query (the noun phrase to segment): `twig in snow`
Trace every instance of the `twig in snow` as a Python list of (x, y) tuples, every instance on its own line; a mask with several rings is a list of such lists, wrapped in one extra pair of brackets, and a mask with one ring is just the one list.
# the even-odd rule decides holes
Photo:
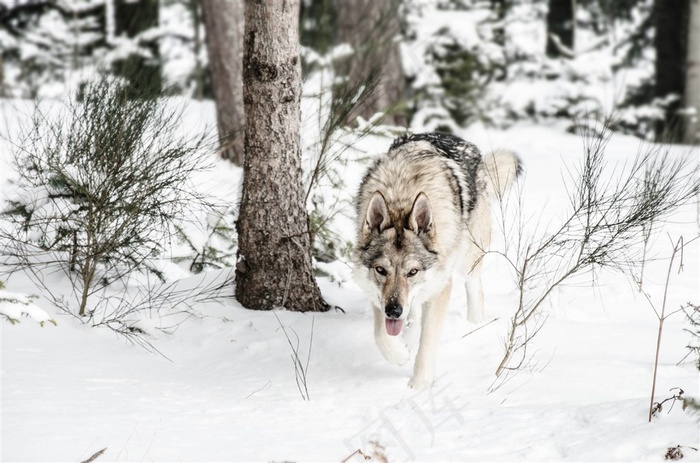
[(346, 463), (351, 460), (350, 459), (356, 455), (359, 455), (363, 457), (366, 461), (371, 459), (371, 456), (365, 454), (361, 449), (357, 449), (349, 455), (344, 459), (340, 462), (342, 463)]
[(303, 363), (299, 355), (299, 338), (296, 332), (291, 327), (290, 329), (296, 338), (296, 345), (293, 344), (288, 332), (275, 312), (273, 310), (273, 313), (283, 331), (284, 334), (292, 351), (291, 357), (294, 365), (296, 383), (303, 400), (310, 400), (307, 382), (307, 375), (310, 359), (313, 340), (313, 334), (315, 318), (312, 315), (311, 331), (307, 356), (305, 364)]
[(103, 448), (94, 454), (86, 460), (85, 460), (80, 463), (91, 463), (101, 456), (107, 449), (108, 448)]
[[(518, 212), (519, 223), (512, 225), (517, 228), (503, 230), (505, 236), (515, 237), (515, 249), (509, 249), (507, 242), (504, 251), (482, 251), (503, 256), (515, 276), (519, 296), (505, 341), (505, 353), (495, 374), (502, 382), (508, 374), (526, 367), (528, 363), (527, 345), (542, 327), (546, 316), (543, 305), (553, 291), (575, 276), (606, 267), (624, 273), (639, 263), (638, 240), (639, 233), (653, 224), (661, 224), (668, 215), (680, 206), (692, 202), (700, 191), (700, 183), (695, 174), (696, 169), (687, 158), (674, 158), (662, 151), (662, 147), (651, 146), (640, 150), (635, 159), (621, 171), (607, 164), (605, 153), (612, 134), (613, 120), (604, 121), (603, 129), (584, 133), (584, 156), (578, 171), (569, 172), (573, 186), (567, 187), (570, 204), (563, 221), (548, 232), (525, 236), (523, 230), (522, 214)], [(522, 202), (516, 203), (519, 209), (523, 208)]]
[(669, 401), (672, 401), (671, 406), (667, 413), (670, 413), (677, 400), (682, 402), (682, 408), (685, 410), (687, 406), (685, 398), (683, 396), (684, 390), (678, 387), (671, 389), (670, 390), (671, 392), (675, 391), (672, 396), (667, 398), (660, 402), (654, 402), (650, 410), (651, 416), (655, 415), (663, 410), (663, 404)]
[(676, 313), (683, 310), (682, 308), (666, 315), (666, 304), (671, 274), (675, 258), (680, 252), (679, 274), (683, 268), (683, 253), (684, 247), (699, 237), (694, 238), (688, 242), (684, 242), (682, 235), (674, 244), (669, 264), (665, 284), (661, 308), (660, 313), (646, 293), (643, 293), (652, 307), (659, 321), (654, 367), (652, 382), (652, 387), (649, 410), (648, 421), (651, 422), (652, 418), (656, 411), (656, 405), (661, 409), (661, 404), (655, 403), (654, 399), (660, 349), (662, 335), (664, 323), (667, 318)]
[(465, 338), (470, 335), (495, 322), (499, 320), (499, 318), (496, 318), (482, 325), (474, 329), (462, 336), (462, 338)]
[(346, 463), (350, 461), (353, 456), (357, 455), (362, 456), (365, 461), (373, 460), (374, 459), (380, 463), (389, 463), (386, 454), (386, 447), (382, 445), (376, 440), (372, 440), (368, 443), (372, 445), (371, 455), (364, 452), (360, 449), (358, 449), (353, 452), (339, 463)]

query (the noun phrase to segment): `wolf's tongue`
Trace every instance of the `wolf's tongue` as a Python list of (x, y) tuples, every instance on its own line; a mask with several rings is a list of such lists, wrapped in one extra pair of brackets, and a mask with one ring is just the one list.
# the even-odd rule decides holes
[(395, 336), (399, 335), (402, 329), (403, 325), (403, 320), (393, 319), (386, 319), (386, 327), (387, 333), (391, 336)]

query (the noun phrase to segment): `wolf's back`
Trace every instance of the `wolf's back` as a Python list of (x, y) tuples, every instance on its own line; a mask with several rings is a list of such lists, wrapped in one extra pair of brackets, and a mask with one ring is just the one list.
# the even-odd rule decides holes
[(435, 153), (450, 160), (449, 168), (454, 171), (456, 180), (459, 185), (459, 189), (457, 193), (460, 197), (462, 203), (461, 212), (465, 214), (471, 211), (475, 206), (478, 196), (477, 177), (482, 158), (479, 149), (474, 145), (455, 135), (439, 132), (429, 132), (401, 136), (394, 140), (389, 151), (391, 152), (410, 142), (427, 142), (435, 149)]
[(434, 219), (442, 217), (446, 222), (466, 221), (479, 202), (500, 198), (521, 171), (520, 162), (516, 155), (507, 151), (496, 151), (482, 158), (477, 147), (459, 137), (449, 134), (434, 132), (400, 136), (394, 141), (386, 155), (378, 157), (368, 169), (359, 188), (356, 204), (359, 230), (362, 226), (370, 198), (375, 191), (379, 191), (384, 197), (393, 218), (405, 217), (411, 210), (417, 194), (421, 192), (426, 194), (434, 206)]
[(401, 136), (392, 143), (390, 151), (400, 147), (409, 142), (425, 141), (431, 144), (444, 156), (456, 162), (464, 171), (466, 175), (469, 198), (469, 211), (473, 208), (478, 194), (476, 181), (478, 177), (485, 185), (484, 195), (493, 198), (500, 198), (522, 172), (522, 165), (516, 154), (506, 150), (497, 150), (482, 158), (480, 152), (476, 146), (455, 135), (438, 132), (428, 132)]
[(402, 136), (394, 140), (390, 148), (391, 151), (409, 142), (413, 142), (424, 141), (429, 143), (434, 147), (444, 156), (458, 163), (466, 172), (468, 176), (475, 176), (481, 160), (481, 154), (477, 147), (473, 144), (457, 136), (450, 134), (438, 132), (428, 132)]

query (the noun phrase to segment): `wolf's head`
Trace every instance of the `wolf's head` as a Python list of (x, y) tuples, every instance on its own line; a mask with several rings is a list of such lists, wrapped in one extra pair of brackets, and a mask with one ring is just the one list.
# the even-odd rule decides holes
[(368, 204), (360, 237), (359, 258), (363, 266), (361, 270), (376, 289), (375, 302), (386, 318), (386, 329), (388, 334), (394, 336), (399, 334), (413, 302), (421, 300), (420, 294), (425, 285), (429, 283), (433, 268), (439, 259), (435, 247), (435, 230), (432, 210), (427, 195), (421, 192), (417, 195), (409, 212), (391, 210), (381, 192), (375, 191)]

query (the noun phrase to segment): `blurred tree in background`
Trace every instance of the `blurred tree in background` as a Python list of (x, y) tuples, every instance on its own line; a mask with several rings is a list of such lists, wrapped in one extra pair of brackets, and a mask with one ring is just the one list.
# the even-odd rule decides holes
[(547, 40), (546, 53), (548, 57), (556, 58), (561, 56), (566, 57), (573, 57), (574, 53), (575, 28), (576, 22), (575, 12), (576, 6), (576, 0), (549, 0), (548, 11), (546, 18), (547, 28)]
[(345, 121), (350, 125), (358, 115), (367, 120), (379, 112), (388, 112), (384, 122), (397, 125), (406, 125), (405, 116), (397, 109), (404, 96), (404, 78), (398, 41), (400, 37), (399, 0), (376, 1), (372, 0), (337, 0), (337, 34), (335, 42), (339, 44), (349, 44), (352, 49), (351, 53), (337, 65), (338, 76), (347, 79), (347, 83), (350, 88), (357, 88), (371, 75), (376, 74), (378, 80), (371, 90), (371, 94), (364, 100), (357, 110), (351, 113)]
[(300, 37), (301, 45), (312, 48), (319, 53), (323, 55), (329, 52), (335, 44), (336, 40), (336, 33), (338, 9), (338, 0), (302, 0), (300, 10)]
[(159, 27), (159, 5), (158, 0), (140, 0), (136, 2), (128, 0), (115, 0), (113, 4), (114, 10), (115, 40), (136, 46), (130, 53), (125, 53), (112, 61), (112, 65), (116, 75), (123, 77), (132, 84), (136, 82), (142, 88), (130, 90), (132, 97), (156, 97), (160, 95), (162, 88), (162, 69), (158, 41), (158, 35), (153, 33)]
[(212, 85), (217, 112), (217, 123), (220, 142), (221, 156), (240, 166), (243, 165), (244, 155), (243, 138), (245, 119), (243, 104), (243, 48), (244, 14), (243, 2), (222, 0), (201, 1), (201, 5), (206, 33), (206, 43), (209, 60)]
[(685, 74), (690, 6), (689, 0), (655, 0), (653, 13), (655, 18), (655, 30), (654, 45), (656, 53), (655, 68), (656, 79), (654, 96), (659, 99), (665, 100), (664, 117), (657, 122), (656, 129), (657, 138), (667, 139), (672, 142), (679, 142), (683, 137), (682, 116), (678, 113), (682, 106), (685, 89)]
[[(415, 0), (301, 0), (300, 5), (300, 38), (302, 45), (332, 63), (337, 83), (351, 87), (373, 72), (381, 77), (370, 98), (344, 122), (353, 125), (356, 115), (368, 119), (378, 112), (388, 112), (387, 123), (455, 131), (477, 122), (504, 128), (517, 120), (578, 119), (616, 112), (620, 117), (616, 129), (648, 139), (695, 140), (696, 99), (686, 81), (693, 76), (694, 62), (689, 37), (697, 27), (689, 27), (693, 0), (441, 0), (430, 2)], [(0, 0), (0, 97), (57, 97), (78, 92), (79, 84), (100, 68), (123, 75), (125, 64), (146, 76), (156, 94), (163, 83), (185, 96), (215, 98), (221, 107), (233, 111), (242, 104), (215, 91), (217, 67), (230, 60), (214, 52), (233, 52), (230, 38), (209, 41), (204, 48), (206, 8), (218, 11), (215, 19), (228, 18), (226, 11), (242, 5), (244, 0), (234, 0), (221, 3), (197, 0), (71, 0)], [(220, 126), (222, 141), (233, 129)]]
[(685, 95), (684, 106), (684, 143), (689, 144), (700, 144), (700, 0), (692, 0), (690, 4), (688, 34), (686, 73)]
[(59, 3), (55, 1), (24, 1), (0, 0), (0, 97), (34, 98), (38, 96), (58, 96), (63, 89), (70, 75), (92, 65), (94, 61), (101, 59), (106, 49), (106, 20), (105, 7), (102, 2), (77, 1), (69, 4)]

